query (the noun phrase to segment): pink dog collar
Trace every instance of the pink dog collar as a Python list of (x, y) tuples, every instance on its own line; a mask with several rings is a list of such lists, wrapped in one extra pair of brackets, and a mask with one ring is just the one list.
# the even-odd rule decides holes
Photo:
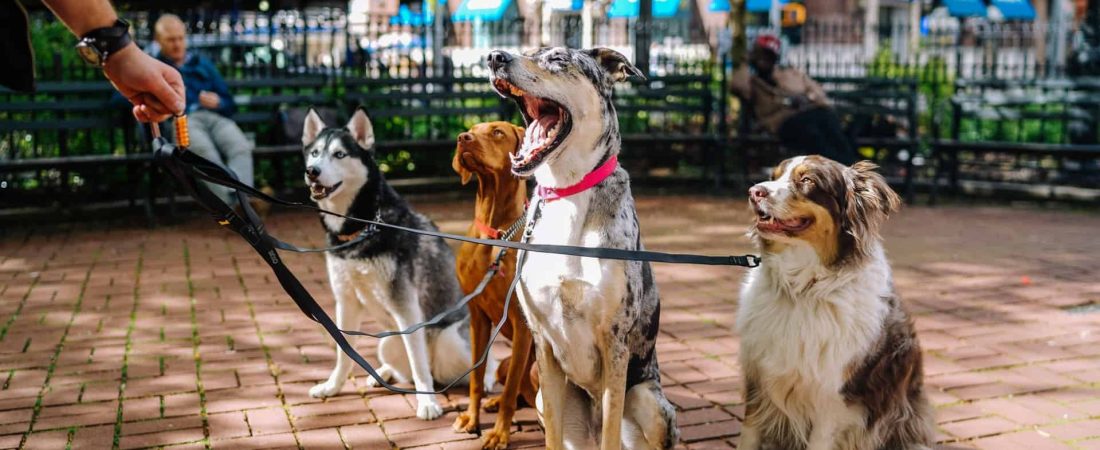
[(617, 155), (612, 155), (606, 162), (588, 174), (578, 183), (574, 185), (562, 188), (553, 188), (542, 186), (537, 186), (537, 193), (541, 199), (548, 202), (560, 199), (580, 193), (600, 183), (613, 173), (618, 166)]

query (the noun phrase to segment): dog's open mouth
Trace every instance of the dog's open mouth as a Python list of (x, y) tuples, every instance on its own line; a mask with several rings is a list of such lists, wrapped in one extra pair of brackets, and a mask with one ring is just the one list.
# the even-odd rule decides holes
[(311, 198), (316, 201), (326, 198), (338, 189), (342, 184), (342, 182), (338, 182), (329, 188), (318, 182), (311, 182), (309, 186)]
[(754, 206), (755, 211), (757, 216), (755, 226), (759, 232), (776, 234), (791, 233), (797, 233), (806, 230), (813, 222), (813, 217), (799, 217), (787, 219), (780, 219), (776, 218)]
[(522, 145), (512, 157), (513, 173), (528, 173), (536, 167), (560, 145), (568, 135), (571, 129), (571, 118), (565, 107), (553, 100), (532, 95), (501, 78), (493, 79), (493, 87), (500, 93), (513, 99), (518, 105), (527, 127)]

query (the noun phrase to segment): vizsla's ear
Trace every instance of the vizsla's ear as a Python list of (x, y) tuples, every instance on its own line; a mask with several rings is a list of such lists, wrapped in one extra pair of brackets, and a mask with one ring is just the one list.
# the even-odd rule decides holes
[(462, 161), (460, 148), (456, 147), (456, 148), (452, 163), (452, 167), (455, 172), (459, 174), (462, 185), (466, 185), (472, 177), (473, 173), (465, 167)]
[(518, 152), (524, 141), (525, 135), (525, 128), (523, 127), (517, 126), (513, 124), (512, 126), (516, 139), (516, 147), (513, 151)]

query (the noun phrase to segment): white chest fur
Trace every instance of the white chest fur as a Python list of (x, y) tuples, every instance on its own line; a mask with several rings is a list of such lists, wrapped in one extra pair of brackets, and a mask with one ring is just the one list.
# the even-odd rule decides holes
[(811, 247), (793, 246), (776, 255), (767, 255), (762, 266), (751, 271), (742, 290), (737, 323), (741, 334), (741, 358), (747, 370), (754, 370), (762, 392), (792, 419), (807, 419), (825, 413), (823, 409), (844, 408), (840, 392), (851, 364), (863, 359), (879, 337), (888, 306), (881, 298), (890, 294), (889, 268), (880, 248), (862, 268), (834, 272), (820, 265)]
[[(544, 342), (553, 348), (558, 361), (572, 382), (593, 392), (601, 388), (598, 378), (601, 342), (609, 332), (610, 322), (620, 308), (625, 286), (624, 266), (621, 262), (541, 253), (528, 253), (522, 271), (525, 294), (519, 299), (534, 333)], [(594, 246), (604, 246), (601, 230), (588, 230), (584, 227), (590, 195), (583, 193), (572, 197), (543, 204), (541, 217), (534, 229), (531, 242), (539, 244)]]
[[(358, 301), (370, 311), (393, 311), (398, 310), (392, 295), (392, 288), (396, 267), (396, 262), (393, 257), (384, 256), (361, 260), (347, 259), (325, 254), (329, 276), (332, 283), (340, 288), (353, 290)], [(396, 324), (392, 319), (390, 314), (376, 314), (372, 316), (383, 322), (387, 329), (392, 329)]]

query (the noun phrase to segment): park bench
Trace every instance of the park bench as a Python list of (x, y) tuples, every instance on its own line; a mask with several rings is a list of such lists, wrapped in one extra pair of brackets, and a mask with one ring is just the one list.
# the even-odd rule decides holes
[(633, 179), (641, 179), (670, 176), (684, 165), (702, 167), (701, 179), (713, 178), (720, 181), (725, 176), (713, 116), (715, 104), (713, 78), (708, 75), (669, 75), (621, 86), (615, 94), (615, 102), (623, 144), (622, 160), (629, 168)]
[(88, 82), (40, 83), (35, 94), (26, 94), (0, 89), (0, 139), (3, 151), (0, 155), (0, 202), (6, 208), (34, 207), (125, 200), (132, 206), (140, 199), (151, 156), (136, 149), (135, 136), (123, 125), (129, 121), (123, 112), (110, 106), (109, 101), (112, 90), (105, 81)]
[[(255, 141), (256, 174), (279, 191), (300, 194), (301, 155), (300, 130), (305, 111), (314, 106), (325, 113), (332, 125), (341, 126), (351, 110), (361, 105), (370, 113), (378, 140), (378, 160), (387, 166), (396, 185), (427, 187), (458, 182), (451, 172), (451, 158), (457, 134), (478, 122), (500, 120), (521, 123), (513, 102), (497, 96), (483, 77), (375, 79), (309, 75), (295, 77), (229, 80), (228, 84), (240, 111), (233, 118)], [(140, 202), (152, 223), (155, 203), (166, 198), (173, 205), (173, 190), (154, 167), (146, 128), (136, 124), (123, 108), (108, 104), (113, 92), (106, 82), (43, 83), (33, 96), (0, 90), (0, 135), (8, 149), (0, 156), (0, 193), (3, 209), (49, 205), (43, 200), (85, 204), (127, 201), (132, 206)], [(714, 96), (710, 76), (667, 76), (620, 87), (615, 98), (624, 144), (623, 160), (640, 179), (651, 173), (661, 177), (663, 168), (675, 169), (686, 159), (713, 172), (714, 164), (708, 164), (718, 146), (712, 129)], [(69, 181), (80, 181), (75, 192)]]
[[(345, 77), (330, 81), (333, 90), (326, 95), (300, 95), (291, 102), (281, 102), (277, 131), (270, 140), (256, 147), (256, 156), (278, 162), (272, 183), (277, 190), (291, 190), (300, 186), (298, 182), (302, 169), (300, 132), (305, 110), (311, 107), (319, 108), (329, 125), (340, 127), (356, 107), (364, 107), (371, 118), (377, 142), (378, 158), (398, 185), (432, 185), (457, 182), (457, 178), (451, 176), (450, 159), (457, 134), (482, 121), (507, 120), (513, 115), (511, 102), (505, 102), (491, 90), (484, 77), (374, 79)], [(414, 158), (416, 165), (426, 165), (415, 172), (432, 174), (427, 177), (412, 177), (408, 165)]]
[(955, 81), (955, 94), (951, 97), (949, 113), (937, 118), (940, 134), (933, 144), (934, 156), (938, 162), (933, 181), (934, 189), (944, 183), (952, 194), (963, 190), (1012, 195), (1024, 194), (1032, 197), (1095, 200), (1100, 199), (1100, 143), (1097, 138), (1100, 128), (1100, 79), (1007, 80), (981, 79)]
[[(911, 201), (915, 193), (915, 181), (925, 162), (918, 152), (920, 142), (917, 135), (919, 93), (916, 80), (908, 78), (877, 78), (817, 77), (816, 81), (822, 85), (845, 126), (846, 133), (860, 153), (879, 164), (890, 183), (901, 187), (904, 196)], [(745, 101), (739, 115), (735, 145), (740, 154), (743, 182), (747, 185), (762, 180), (765, 176), (761, 169), (792, 156), (779, 146), (776, 136), (759, 131), (750, 105)]]

